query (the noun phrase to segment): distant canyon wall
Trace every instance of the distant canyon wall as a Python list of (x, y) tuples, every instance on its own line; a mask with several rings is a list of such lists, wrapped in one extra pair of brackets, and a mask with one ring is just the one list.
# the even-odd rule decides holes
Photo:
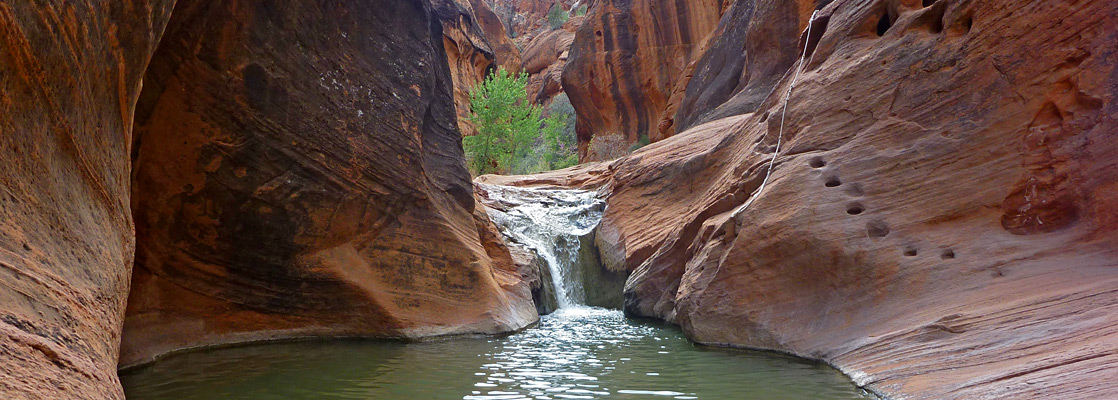
[(722, 0), (693, 0), (677, 2), (644, 2), (625, 0), (598, 0), (590, 9), (585, 22), (578, 28), (562, 78), (563, 85), (577, 113), (577, 133), (580, 145), (580, 159), (586, 160), (587, 145), (595, 135), (619, 134), (625, 136), (629, 142), (636, 142), (641, 135), (657, 140), (671, 135), (671, 121), (665, 118), (672, 106), (673, 93), (682, 89), (691, 61), (702, 54), (701, 50), (720, 19), (724, 5)]

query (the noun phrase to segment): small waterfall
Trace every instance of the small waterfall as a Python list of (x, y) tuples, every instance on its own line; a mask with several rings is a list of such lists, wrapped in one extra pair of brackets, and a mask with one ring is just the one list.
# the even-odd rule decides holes
[(580, 249), (579, 237), (591, 232), (601, 220), (605, 202), (598, 199), (595, 192), (576, 190), (557, 190), (524, 188), (482, 184), (477, 184), (488, 194), (487, 210), (490, 217), (510, 240), (535, 250), (545, 260), (550, 271), (559, 308), (585, 304), (585, 294), (578, 264)]

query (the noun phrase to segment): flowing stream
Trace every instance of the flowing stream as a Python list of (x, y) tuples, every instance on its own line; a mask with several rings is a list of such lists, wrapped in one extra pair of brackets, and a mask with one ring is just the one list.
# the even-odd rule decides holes
[(593, 192), (521, 189), (483, 185), (490, 200), (490, 215), (510, 240), (535, 249), (550, 269), (559, 310), (542, 318), (538, 326), (507, 337), (408, 343), (380, 341), (338, 340), (260, 344), (183, 353), (120, 374), (129, 400), (254, 399), (433, 399), (495, 400), (537, 399), (873, 399), (871, 395), (854, 386), (846, 376), (828, 366), (768, 353), (709, 348), (691, 344), (676, 327), (627, 319), (619, 310), (581, 306), (585, 291), (579, 278), (580, 237), (592, 231), (600, 220), (604, 206)]

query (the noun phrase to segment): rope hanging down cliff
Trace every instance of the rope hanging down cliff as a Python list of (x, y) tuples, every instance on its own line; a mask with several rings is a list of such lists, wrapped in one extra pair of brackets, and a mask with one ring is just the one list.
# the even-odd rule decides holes
[[(778, 139), (764, 179), (758, 189), (749, 200), (735, 211), (734, 216), (748, 208), (763, 192), (771, 176), (776, 160), (779, 155), (782, 142), (786, 114), (790, 97), (803, 69), (805, 57), (807, 59), (807, 52), (811, 39), (812, 28), (819, 12), (817, 9), (813, 13), (809, 21), (804, 42), (804, 47), (793, 78), (786, 93), (780, 123), (780, 127), (778, 133)], [(767, 130), (758, 143), (762, 143), (767, 135)], [(813, 61), (814, 57), (814, 52), (808, 62), (808, 66)]]

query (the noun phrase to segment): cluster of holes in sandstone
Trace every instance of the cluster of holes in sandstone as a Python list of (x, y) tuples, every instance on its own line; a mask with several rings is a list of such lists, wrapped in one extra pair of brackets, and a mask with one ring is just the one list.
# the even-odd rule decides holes
[[(887, 237), (890, 233), (890, 229), (884, 221), (876, 220), (867, 223), (866, 227), (868, 236), (872, 238), (882, 238)], [(846, 213), (850, 215), (862, 215), (866, 210), (865, 206), (859, 202), (852, 202), (846, 205)], [(813, 157), (808, 160), (808, 166), (814, 169), (820, 169), (826, 166), (827, 162), (821, 157)], [(831, 175), (825, 182), (825, 187), (837, 187), (842, 185), (841, 181), (837, 176)], [(906, 246), (903, 251), (904, 257), (916, 257), (919, 252), (918, 248), (914, 246)], [(940, 255), (941, 259), (948, 260), (956, 258), (956, 255), (953, 249), (944, 249)], [(862, 192), (858, 190), (859, 196)]]

